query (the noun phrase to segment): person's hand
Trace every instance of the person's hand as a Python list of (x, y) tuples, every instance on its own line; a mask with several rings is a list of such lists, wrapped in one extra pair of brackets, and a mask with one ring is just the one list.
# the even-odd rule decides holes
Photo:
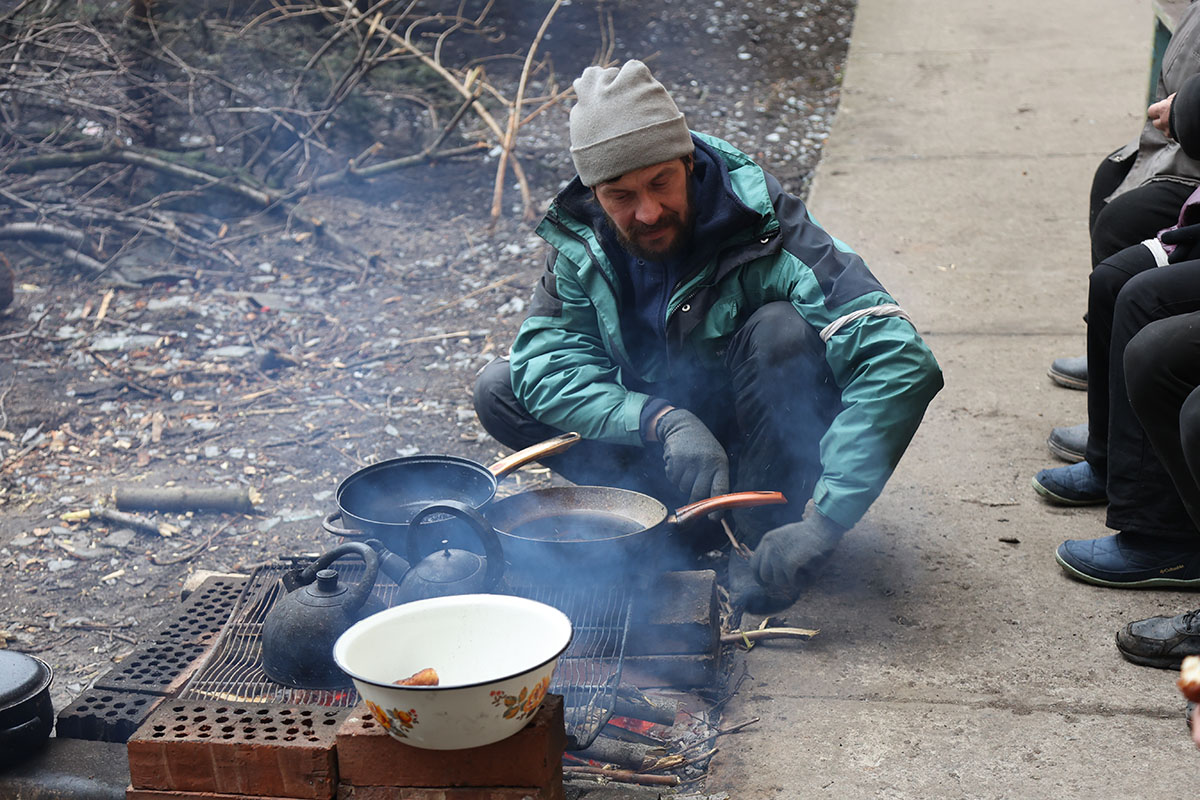
[(1200, 256), (1200, 223), (1169, 230), (1162, 233), (1160, 237), (1161, 243), (1175, 245), (1175, 248), (1170, 255), (1168, 261), (1173, 264), (1194, 259)]
[(1147, 111), (1147, 115), (1154, 127), (1162, 133), (1167, 139), (1171, 138), (1170, 125), (1170, 112), (1175, 94), (1173, 93), (1167, 97), (1149, 106)]
[(673, 407), (658, 419), (655, 428), (657, 439), (662, 442), (667, 477), (693, 502), (729, 492), (729, 468), (727, 455), (723, 447), (703, 422), (688, 410)]
[(794, 597), (810, 584), (833, 552), (846, 530), (811, 507), (803, 520), (778, 527), (765, 534), (752, 556), (750, 566), (758, 579), (767, 589), (785, 592)]

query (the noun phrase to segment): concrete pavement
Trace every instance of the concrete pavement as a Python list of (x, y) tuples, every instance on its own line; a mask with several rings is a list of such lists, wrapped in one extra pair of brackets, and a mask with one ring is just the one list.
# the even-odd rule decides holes
[(1199, 795), (1200, 757), (1188, 737), (1173, 673), (1129, 665), (1113, 647), (1114, 632), (1128, 620), (1200, 606), (1196, 593), (1105, 590), (1068, 580), (1054, 561), (1053, 550), (1062, 539), (1107, 536), (1103, 508), (1061, 509), (1045, 505), (1029, 487), (1034, 472), (1055, 463), (1044, 445), (1050, 426), (1085, 420), (1085, 394), (1055, 387), (1045, 375), (1054, 356), (1082, 354), (1088, 261), (1087, 195), (1093, 170), (1103, 156), (1136, 134), (1143, 118), (1153, 25), (1149, 0), (1008, 0), (859, 0), (840, 109), (815, 181), (809, 205), (826, 228), (856, 248), (912, 317), (942, 364), (947, 383), (882, 498), (845, 541), (830, 573), (783, 616), (788, 624), (822, 629), (810, 644), (760, 644), (743, 658), (749, 675), (726, 708), (726, 722), (761, 719), (721, 746), (707, 788), (741, 798), (1191, 798)]

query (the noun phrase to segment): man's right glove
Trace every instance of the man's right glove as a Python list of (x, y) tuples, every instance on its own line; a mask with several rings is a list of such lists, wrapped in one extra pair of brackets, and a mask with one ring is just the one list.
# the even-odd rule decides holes
[(682, 408), (673, 408), (661, 416), (655, 426), (656, 436), (662, 444), (666, 475), (692, 502), (727, 493), (729, 489), (729, 468), (727, 455), (723, 447), (702, 421), (692, 413)]

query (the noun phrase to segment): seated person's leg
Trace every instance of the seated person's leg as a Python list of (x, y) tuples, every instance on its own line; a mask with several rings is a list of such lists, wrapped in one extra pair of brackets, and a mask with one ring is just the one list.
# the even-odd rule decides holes
[(1125, 351), (1125, 375), (1130, 405), (1161, 463), (1169, 475), (1193, 522), (1200, 527), (1200, 388), (1200, 317), (1200, 313), (1189, 313), (1151, 322), (1133, 337)]
[(1096, 215), (1091, 229), (1092, 263), (1096, 265), (1123, 249), (1156, 235), (1159, 231), (1176, 223), (1182, 205), (1195, 187), (1171, 181), (1155, 181), (1126, 192), (1106, 203)]
[[(1200, 315), (1186, 314), (1150, 323), (1132, 339), (1126, 350), (1126, 377), (1131, 404), (1194, 520), (1200, 522), (1196, 512), (1200, 505), (1200, 316)], [(1120, 653), (1132, 663), (1167, 669), (1178, 669), (1185, 655), (1200, 655), (1200, 608), (1173, 616), (1156, 616), (1127, 624), (1117, 633), (1116, 644)]]
[[(1165, 467), (1155, 452), (1130, 404), (1125, 365), (1133, 360), (1126, 353), (1129, 342), (1151, 322), (1200, 310), (1200, 262), (1186, 262), (1144, 272), (1129, 280), (1118, 297), (1113, 318), (1109, 404), (1108, 469), (1107, 489), (1109, 498), (1107, 525), (1114, 530), (1171, 537), (1195, 534), (1195, 528)], [(1146, 353), (1152, 360), (1164, 356)]]
[(1110, 352), (1112, 348), (1113, 315), (1118, 294), (1133, 276), (1157, 267), (1154, 253), (1141, 243), (1119, 252), (1098, 265), (1089, 275), (1087, 345), (1088, 377), (1088, 433), (1084, 460), (1079, 463), (1045, 469), (1037, 473), (1033, 481), (1034, 489), (1050, 502), (1065, 505), (1082, 505), (1102, 503), (1107, 499), (1105, 485), (1108, 457), (1109, 397), (1113, 385), (1110, 380)]
[[(1110, 394), (1109, 459), (1108, 490), (1110, 505), (1106, 525), (1120, 532), (1100, 539), (1066, 541), (1057, 550), (1057, 560), (1071, 576), (1091, 583), (1118, 588), (1166, 586), (1200, 588), (1200, 538), (1171, 479), (1156, 456), (1144, 430), (1134, 414), (1127, 391)], [(1142, 273), (1129, 281), (1119, 295), (1113, 318), (1113, 353), (1122, 352), (1121, 358), (1111, 363), (1111, 381), (1120, 381), (1137, 397), (1146, 378), (1140, 372), (1163, 356), (1153, 337), (1158, 328), (1140, 340), (1135, 335), (1161, 316), (1200, 310), (1200, 267), (1187, 262)], [(1126, 382), (1126, 364), (1138, 373)]]

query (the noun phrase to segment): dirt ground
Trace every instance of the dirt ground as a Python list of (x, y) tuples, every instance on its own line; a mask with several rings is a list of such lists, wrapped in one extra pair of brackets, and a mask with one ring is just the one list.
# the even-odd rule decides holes
[[(0, 646), (37, 654), (54, 668), (53, 704), (59, 710), (174, 614), (188, 576), (203, 571), (247, 573), (282, 556), (324, 551), (334, 542), (319, 523), (333, 509), (338, 482), (367, 463), (419, 453), (450, 453), (489, 463), (505, 452), (477, 424), (469, 396), (476, 371), (507, 348), (520, 322), (544, 252), (530, 222), (521, 219), (516, 186), (507, 187), (505, 215), (489, 226), (495, 159), (475, 157), (409, 169), (354, 189), (311, 197), (304, 208), (372, 257), (359, 261), (342, 257), (305, 232), (278, 221), (231, 229), (226, 243), (244, 269), (197, 268), (157, 277), (132, 290), (85, 279), (69, 265), (33, 259), (0, 240), (16, 270), (16, 299), (0, 317), (0, 558), (6, 577), (0, 589)], [(804, 194), (838, 101), (840, 74), (853, 18), (853, 0), (658, 0), (603, 4), (614, 12), (615, 59), (642, 58), (671, 90), (693, 128), (715, 134), (754, 154), (793, 191)], [(171, 487), (253, 487), (263, 498), (252, 514), (137, 512), (172, 527), (165, 536), (100, 521), (71, 521), (71, 512), (110, 505), (113, 489)], [(522, 131), (518, 153), (540, 209), (573, 174), (566, 148), (566, 106), (552, 109)], [(563, 7), (542, 46), (565, 81), (585, 67), (602, 40), (594, 3), (576, 1)], [(527, 41), (541, 18), (520, 18), (521, 2), (500, 2), (495, 11), (519, 41)], [(526, 469), (505, 483), (505, 492), (545, 479), (544, 470)], [(134, 252), (125, 261), (125, 274), (135, 274), (154, 254)]]

